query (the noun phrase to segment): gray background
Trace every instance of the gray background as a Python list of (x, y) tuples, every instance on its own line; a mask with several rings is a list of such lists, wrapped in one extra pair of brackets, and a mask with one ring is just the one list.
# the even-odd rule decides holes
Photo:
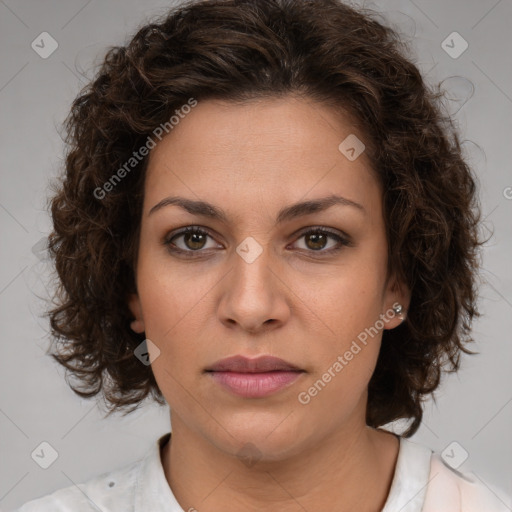
[[(91, 76), (107, 45), (120, 44), (141, 24), (166, 11), (169, 1), (60, 0), (4, 0), (0, 2), (0, 69), (1, 149), (0, 221), (2, 232), (0, 279), (0, 306), (3, 334), (0, 382), (0, 508), (8, 511), (24, 502), (130, 462), (142, 456), (158, 436), (169, 430), (168, 409), (149, 404), (127, 418), (115, 417), (104, 421), (96, 402), (81, 400), (66, 385), (63, 371), (45, 355), (48, 325), (41, 316), (49, 271), (40, 242), (51, 228), (45, 209), (48, 180), (62, 168), (63, 144), (58, 132), (74, 97)], [(408, 37), (419, 67), (431, 83), (443, 81), (449, 95), (448, 109), (457, 119), (467, 157), (477, 171), (486, 226), (495, 232), (485, 248), (480, 307), (484, 316), (475, 323), (474, 333), (479, 356), (465, 357), (459, 375), (447, 377), (434, 402), (427, 402), (424, 424), (413, 439), (441, 452), (455, 440), (455, 456), (470, 455), (459, 469), (472, 472), (507, 501), (504, 493), (512, 494), (512, 404), (511, 367), (512, 292), (511, 251), (512, 175), (510, 170), (512, 123), (511, 42), (512, 0), (386, 0), (363, 5), (379, 10)], [(59, 457), (48, 469), (41, 469), (30, 456), (43, 440), (53, 445)], [(447, 54), (440, 44), (455, 30), (470, 44), (467, 50), (456, 59)], [(44, 60), (30, 46), (42, 32), (47, 32), (59, 43), (56, 51)]]

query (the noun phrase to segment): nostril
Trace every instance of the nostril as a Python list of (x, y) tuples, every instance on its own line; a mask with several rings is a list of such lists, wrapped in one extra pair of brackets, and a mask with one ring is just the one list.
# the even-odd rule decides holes
[(116, 483), (112, 481), (108, 483), (109, 487), (113, 487), (115, 484)]

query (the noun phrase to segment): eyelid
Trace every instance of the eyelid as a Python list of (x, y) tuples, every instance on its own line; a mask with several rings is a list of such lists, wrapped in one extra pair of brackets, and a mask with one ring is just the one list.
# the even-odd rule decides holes
[[(173, 239), (186, 234), (189, 232), (195, 233), (197, 232), (209, 236), (211, 239), (216, 240), (211, 231), (207, 228), (203, 226), (197, 225), (190, 225), (174, 230), (165, 236), (162, 243), (166, 246), (170, 246)], [(199, 250), (195, 251), (189, 250), (182, 250), (182, 252), (191, 252), (189, 253), (198, 252), (205, 252), (205, 250)], [(181, 249), (177, 248), (177, 252)]]
[(334, 237), (338, 237), (348, 243), (351, 243), (351, 237), (346, 233), (341, 230), (324, 226), (318, 225), (309, 226), (305, 228), (301, 228), (291, 236), (298, 237), (302, 236), (311, 232), (320, 232), (331, 235)]
[(318, 255), (318, 257), (333, 255), (341, 251), (345, 247), (349, 247), (353, 246), (351, 237), (344, 232), (340, 230), (323, 226), (309, 226), (298, 231), (293, 235), (295, 243), (304, 236), (313, 233), (321, 233), (333, 239), (337, 242), (336, 246), (329, 249), (311, 250), (303, 249), (299, 250), (307, 255)]

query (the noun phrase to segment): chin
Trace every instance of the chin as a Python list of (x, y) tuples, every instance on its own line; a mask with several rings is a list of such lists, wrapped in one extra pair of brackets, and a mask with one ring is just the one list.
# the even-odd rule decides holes
[(299, 453), (308, 438), (307, 433), (300, 430), (300, 421), (292, 414), (287, 418), (288, 413), (284, 414), (267, 414), (259, 412), (259, 416), (255, 414), (248, 415), (240, 414), (223, 423), (219, 417), (219, 421), (226, 429), (215, 429), (216, 438), (210, 440), (219, 449), (242, 460), (247, 462), (247, 466), (253, 465), (257, 462), (268, 462), (284, 460)]

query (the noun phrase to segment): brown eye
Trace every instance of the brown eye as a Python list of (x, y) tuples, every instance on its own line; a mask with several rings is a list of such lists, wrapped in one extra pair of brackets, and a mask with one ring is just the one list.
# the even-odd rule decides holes
[[(345, 246), (350, 246), (351, 243), (349, 238), (332, 231), (325, 228), (314, 228), (302, 233), (299, 237), (298, 240), (304, 239), (304, 247), (298, 247), (307, 252), (317, 252), (320, 254), (330, 254), (341, 250)], [(330, 240), (334, 242), (329, 245)]]
[(191, 249), (195, 250), (203, 248), (205, 244), (207, 235), (201, 233), (195, 232), (192, 232), (183, 234), (183, 239), (186, 246)]
[(172, 251), (184, 253), (202, 252), (202, 249), (207, 249), (216, 247), (217, 246), (206, 247), (209, 238), (211, 238), (208, 232), (197, 227), (190, 226), (186, 228), (166, 239), (163, 243)]
[(312, 232), (305, 235), (306, 245), (311, 249), (317, 250), (322, 249), (327, 245), (328, 237), (324, 233)]

